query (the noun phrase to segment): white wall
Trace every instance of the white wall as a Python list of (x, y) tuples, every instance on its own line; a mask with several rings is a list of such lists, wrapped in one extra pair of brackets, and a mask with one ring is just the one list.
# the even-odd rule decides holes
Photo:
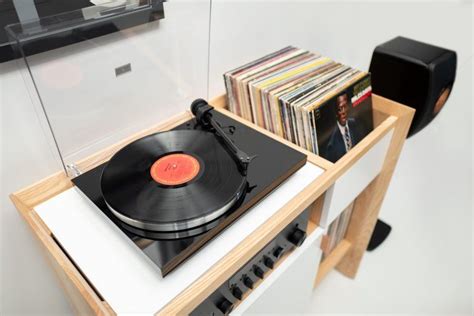
[(13, 63), (0, 64), (1, 128), (1, 185), (0, 189), (1, 259), (1, 290), (0, 313), (11, 314), (63, 314), (69, 311), (69, 306), (52, 270), (48, 265), (37, 241), (8, 198), (8, 194), (32, 183), (60, 169), (60, 163), (51, 151), (25, 87), (22, 77)]
[[(210, 3), (206, 0), (194, 1), (183, 0), (164, 3), (165, 19), (141, 25), (118, 32), (51, 51), (27, 57), (29, 70), (39, 91), (63, 158), (67, 164), (75, 162), (136, 132), (188, 109), (190, 103), (207, 92), (208, 47)], [(116, 68), (130, 63), (131, 71), (118, 76), (114, 73)], [(32, 84), (30, 89), (35, 90)]]
[[(39, 90), (64, 158), (69, 162), (85, 157), (93, 149), (101, 148), (151, 124), (188, 109), (190, 102), (198, 97), (207, 96), (207, 76), (209, 21), (209, 1), (177, 0), (165, 4), (166, 19), (129, 29), (122, 33), (117, 33), (36, 55), (27, 60), (35, 82)], [(1, 281), (0, 314), (64, 314), (72, 312), (55, 277), (31, 232), (9, 200), (7, 195), (62, 169), (62, 165), (29, 75), (24, 63), (18, 60), (0, 64), (1, 152)], [(114, 68), (131, 62), (132, 72), (116, 77)]]
[(254, 2), (217, 0), (213, 2), (212, 31), (211, 38), (210, 95), (220, 93), (225, 90), (221, 76), (225, 71), (290, 44), (320, 53), (336, 60), (364, 70), (368, 69), (373, 49), (378, 45), (398, 35), (402, 35), (437, 45), (457, 49), (460, 68), (472, 57), (472, 5), (465, 1), (440, 1), (431, 3), (427, 1), (416, 2), (394, 1), (262, 1)]
[(458, 55), (458, 72), (453, 92), (445, 108), (431, 125), (407, 141), (381, 213), (393, 227), (393, 233), (380, 249), (366, 256), (356, 281), (350, 281), (337, 275), (331, 275), (316, 292), (310, 312), (317, 313), (421, 313), (470, 314), (472, 298), (472, 141), (472, 120), (473, 14), (472, 3), (467, 1), (410, 2), (368, 1), (325, 1), (316, 3), (309, 1), (248, 2), (214, 1), (211, 42), (210, 96), (224, 92), (221, 73), (290, 44), (322, 53), (344, 63), (367, 70), (374, 47), (396, 36), (401, 35), (455, 50)]
[[(472, 7), (465, 1), (450, 3), (386, 3), (345, 1), (263, 2), (213, 0), (212, 11), (211, 53), (209, 97), (223, 92), (222, 72), (289, 44), (320, 52), (342, 62), (364, 69), (368, 68), (372, 51), (375, 46), (397, 35), (403, 35), (453, 49), (458, 52), (458, 77), (448, 105), (430, 126), (408, 141), (381, 214), (394, 224), (394, 231), (387, 244), (380, 251), (370, 255), (357, 280), (335, 279), (331, 288), (330, 278), (318, 292), (314, 312), (355, 312), (422, 311), (465, 312), (471, 293), (471, 259), (468, 253), (471, 227), (472, 157), (471, 149), (472, 139)], [(7, 194), (27, 185), (59, 169), (60, 163), (48, 145), (52, 140), (44, 131), (26, 90), (22, 77), (13, 63), (0, 65), (1, 135), (1, 279), (2, 289), (0, 307), (2, 314), (70, 314), (70, 309), (33, 236), (8, 199)], [(413, 226), (396, 225), (396, 219), (407, 213), (413, 215)], [(369, 278), (374, 275), (388, 278), (389, 290), (379, 291), (381, 283)], [(342, 290), (349, 302), (343, 306), (336, 304)], [(391, 271), (392, 279), (383, 274), (383, 269)], [(420, 243), (405, 239), (419, 237)], [(386, 266), (393, 261), (399, 266)], [(376, 261), (382, 257), (387, 261)], [(444, 238), (438, 238), (440, 231)]]

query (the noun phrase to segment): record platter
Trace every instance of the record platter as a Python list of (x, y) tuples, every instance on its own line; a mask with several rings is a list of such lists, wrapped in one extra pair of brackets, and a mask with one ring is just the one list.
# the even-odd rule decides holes
[(168, 131), (149, 135), (133, 142), (119, 150), (109, 161), (73, 179), (77, 187), (98, 206), (100, 210), (132, 240), (160, 269), (163, 276), (170, 272), (182, 262), (229, 225), (306, 163), (305, 155), (246, 126), (216, 111), (202, 99), (198, 99), (190, 106), (195, 118)]

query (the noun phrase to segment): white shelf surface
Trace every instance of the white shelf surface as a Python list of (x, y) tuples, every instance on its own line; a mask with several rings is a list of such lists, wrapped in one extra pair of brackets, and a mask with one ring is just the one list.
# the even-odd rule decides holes
[(152, 314), (160, 310), (175, 297), (195, 281), (247, 237), (261, 226), (285, 204), (323, 173), (323, 169), (308, 163), (298, 171), (214, 239), (209, 242), (194, 255), (163, 279), (157, 266), (124, 234), (78, 189), (74, 187), (37, 206), (35, 210), (55, 236), (67, 253), (117, 314)]

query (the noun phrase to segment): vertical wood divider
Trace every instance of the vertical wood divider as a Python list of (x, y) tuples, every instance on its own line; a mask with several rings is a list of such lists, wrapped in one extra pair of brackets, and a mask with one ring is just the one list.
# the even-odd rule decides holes
[(377, 96), (378, 102), (373, 102), (376, 106), (376, 110), (383, 108), (384, 112), (398, 117), (396, 124), (395, 122), (394, 132), (381, 172), (358, 197), (355, 202), (351, 223), (346, 234), (345, 239), (351, 242), (352, 246), (349, 251), (337, 266), (336, 269), (345, 275), (352, 278), (356, 276), (359, 267), (363, 256), (366, 250), (374, 229), (382, 203), (388, 188), (410, 126), (414, 114), (414, 110), (400, 104), (396, 108), (391, 106), (391, 102), (387, 99)]

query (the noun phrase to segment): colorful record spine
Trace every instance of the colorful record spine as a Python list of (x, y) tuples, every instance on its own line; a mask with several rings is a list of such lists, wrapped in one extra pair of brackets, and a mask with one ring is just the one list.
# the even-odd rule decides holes
[(329, 58), (290, 46), (261, 58), (228, 72), (224, 76), (228, 97), (229, 109), (238, 115), (302, 147), (331, 161), (335, 162), (354, 146), (373, 129), (370, 76), (369, 74), (338, 63)]

